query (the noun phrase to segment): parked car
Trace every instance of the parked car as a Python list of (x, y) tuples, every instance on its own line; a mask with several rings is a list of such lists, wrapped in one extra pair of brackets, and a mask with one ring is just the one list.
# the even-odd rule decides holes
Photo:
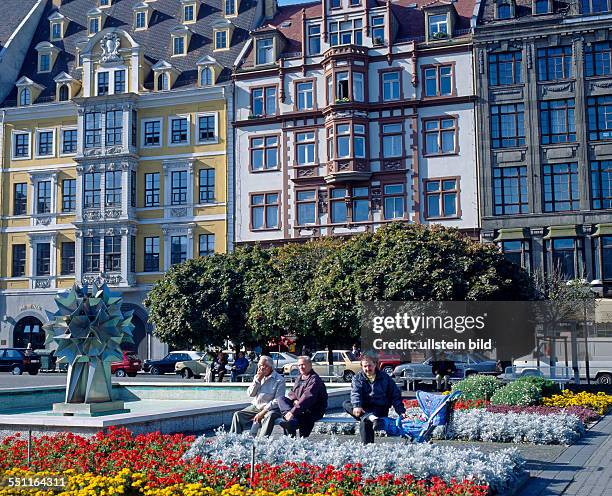
[(167, 373), (174, 373), (176, 363), (182, 361), (193, 360), (197, 360), (205, 354), (203, 352), (195, 351), (171, 351), (164, 358), (157, 360), (145, 360), (143, 363), (143, 370), (150, 373), (152, 375), (159, 375)]
[[(355, 374), (361, 370), (361, 365), (359, 361), (354, 358), (350, 350), (333, 350), (333, 365), (340, 367), (341, 376), (345, 382), (351, 382)], [(313, 368), (320, 376), (329, 376), (329, 363), (327, 359), (328, 352), (324, 350), (315, 352), (312, 356)], [(298, 375), (297, 365), (297, 361), (285, 365), (282, 373), (294, 376)]]
[(401, 357), (399, 354), (381, 353), (378, 355), (379, 361), (379, 369), (391, 375), (392, 375), (394, 370), (397, 366), (401, 364)]
[(270, 352), (269, 355), (273, 360), (275, 369), (280, 373), (283, 373), (284, 365), (292, 363), (297, 363), (298, 356), (294, 354), (287, 352)]
[(15, 375), (22, 375), (23, 372), (27, 372), (31, 375), (37, 375), (41, 366), (40, 356), (32, 351), (20, 348), (0, 348), (0, 371), (8, 371)]
[[(447, 355), (449, 359), (454, 361), (456, 369), (455, 377), (465, 377), (477, 373), (488, 373), (493, 374), (497, 372), (496, 361), (478, 353), (451, 353)], [(432, 364), (433, 358), (430, 358), (421, 363), (410, 363), (402, 364), (396, 367), (393, 372), (394, 378), (400, 379), (406, 375), (421, 376), (427, 377), (432, 375)]]
[(142, 368), (142, 361), (138, 358), (134, 352), (128, 351), (123, 351), (123, 357), (121, 361), (113, 362), (111, 364), (111, 373), (118, 377), (123, 377), (127, 376), (131, 377), (135, 377)]

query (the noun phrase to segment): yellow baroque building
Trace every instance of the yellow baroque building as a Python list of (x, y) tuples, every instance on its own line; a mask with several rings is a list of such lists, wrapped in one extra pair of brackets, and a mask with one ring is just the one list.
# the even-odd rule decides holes
[(19, 74), (1, 109), (1, 146), (0, 203), (2, 210), (0, 241), (0, 346), (42, 346), (45, 337), (40, 327), (47, 321), (46, 311), (54, 310), (54, 295), (76, 282), (106, 281), (123, 294), (126, 309), (134, 310), (136, 346), (141, 357), (160, 356), (166, 347), (153, 338), (142, 301), (149, 289), (171, 265), (189, 259), (231, 249), (227, 214), (233, 207), (227, 196), (233, 158), (231, 66), (263, 12), (262, 1), (244, 5), (238, 0), (159, 0), (114, 2), (110, 0), (45, 0), (45, 9), (27, 17), (24, 25), (35, 23)]

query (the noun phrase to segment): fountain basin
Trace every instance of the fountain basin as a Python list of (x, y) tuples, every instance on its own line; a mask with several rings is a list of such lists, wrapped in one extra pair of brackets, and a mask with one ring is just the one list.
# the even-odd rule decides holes
[[(250, 404), (246, 392), (248, 385), (240, 383), (195, 383), (173, 382), (153, 383), (149, 382), (123, 383), (113, 383), (114, 399), (123, 401), (128, 412), (95, 416), (61, 416), (53, 412), (53, 403), (63, 402), (65, 398), (65, 386), (49, 386), (1, 390), (0, 395), (0, 438), (17, 433), (38, 435), (68, 432), (88, 436), (107, 430), (112, 426), (125, 427), (136, 434), (157, 431), (164, 433), (187, 432), (200, 432), (224, 425), (229, 426), (234, 412)], [(328, 408), (339, 408), (350, 395), (350, 387), (344, 384), (328, 385)]]

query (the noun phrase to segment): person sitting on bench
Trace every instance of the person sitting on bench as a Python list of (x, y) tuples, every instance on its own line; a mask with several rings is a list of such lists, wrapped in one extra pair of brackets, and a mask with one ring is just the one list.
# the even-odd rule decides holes
[[(406, 410), (403, 404), (400, 391), (391, 377), (386, 372), (381, 372), (377, 366), (378, 357), (369, 351), (360, 356), (362, 370), (354, 376), (352, 383), (351, 399), (343, 403), (344, 410), (360, 422), (360, 432), (362, 444), (374, 443), (374, 430), (382, 430), (382, 427), (377, 420), (388, 415), (391, 405), (400, 416), (405, 414)], [(372, 415), (377, 418), (372, 419)]]
[(437, 391), (444, 391), (449, 388), (450, 378), (456, 371), (456, 368), (454, 363), (449, 356), (442, 352), (437, 359), (432, 361), (432, 371), (436, 378)]
[(281, 425), (287, 434), (294, 437), (299, 428), (300, 437), (308, 437), (313, 429), (315, 422), (323, 417), (327, 408), (328, 395), (325, 385), (320, 377), (312, 368), (312, 362), (309, 356), (299, 356), (297, 364), (298, 370), (300, 374), (288, 396), (279, 399), (279, 406), (284, 419)]

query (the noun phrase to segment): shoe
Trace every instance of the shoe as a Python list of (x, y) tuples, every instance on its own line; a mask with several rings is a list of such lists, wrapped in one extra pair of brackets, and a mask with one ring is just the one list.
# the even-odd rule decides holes
[(283, 420), (280, 424), (280, 425), (283, 429), (285, 433), (285, 435), (287, 435), (291, 437), (295, 437), (297, 433), (298, 426), (298, 422), (294, 419), (293, 419), (289, 421)]

